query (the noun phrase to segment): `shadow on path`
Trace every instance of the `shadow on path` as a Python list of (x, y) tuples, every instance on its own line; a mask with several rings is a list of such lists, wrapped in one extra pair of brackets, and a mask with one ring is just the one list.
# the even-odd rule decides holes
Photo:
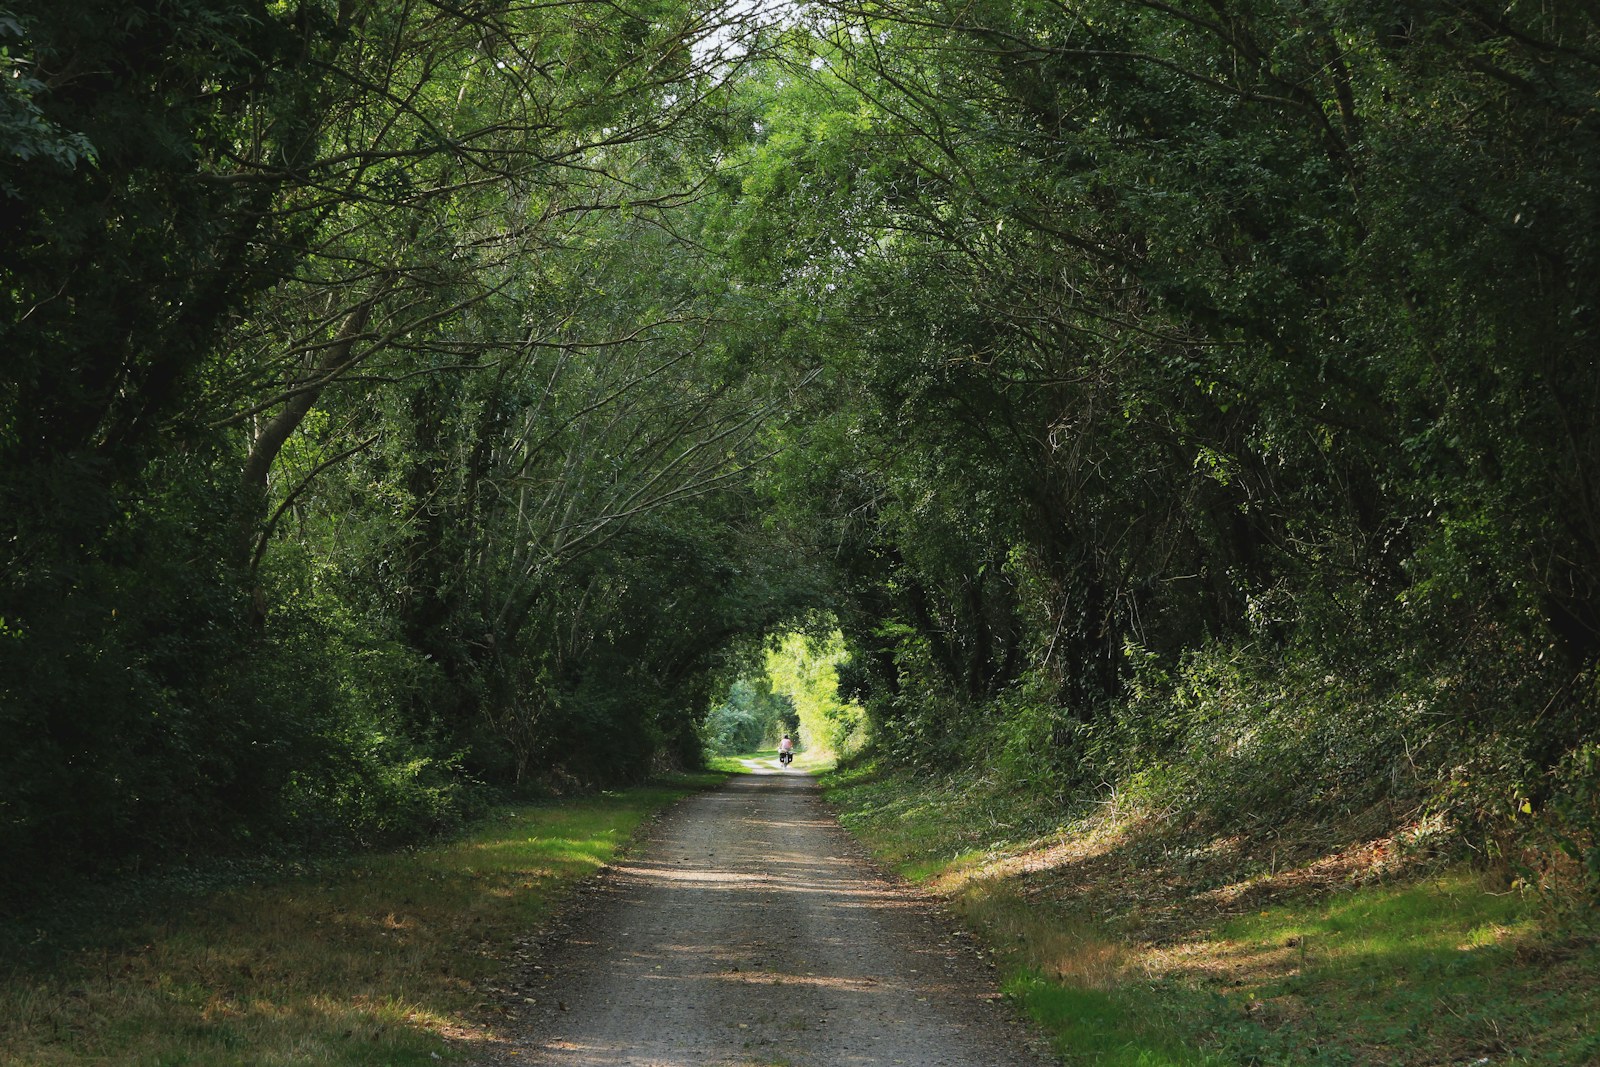
[(738, 776), (720, 790), (688, 799), (662, 820), (651, 838), (601, 880), (580, 913), (522, 978), (530, 1009), (498, 1046), (479, 1050), (481, 1064), (667, 1067), (774, 1064), (838, 1067), (885, 1064), (961, 1067), (1035, 1067), (1045, 1063), (993, 991), (991, 974), (951, 933), (932, 905), (880, 875), (821, 805), (813, 779), (801, 773), (775, 771)]

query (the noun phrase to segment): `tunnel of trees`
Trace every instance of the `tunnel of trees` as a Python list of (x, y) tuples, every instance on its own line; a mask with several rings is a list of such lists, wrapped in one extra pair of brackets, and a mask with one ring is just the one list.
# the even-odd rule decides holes
[(772, 634), (840, 634), (839, 688), (859, 705), (877, 758), (931, 775), (980, 762), (1067, 805), (1114, 781), (1200, 821), (1426, 807), (1478, 842), (1515, 833), (1600, 875), (1600, 363), (1600, 18), (1592, 4), (1501, 0), (882, 0), (773, 5), (644, 0), (9, 0), (0, 13), (0, 850), (16, 893), (150, 858), (416, 839), (496, 796), (599, 786), (700, 759), (710, 712), (751, 674)]

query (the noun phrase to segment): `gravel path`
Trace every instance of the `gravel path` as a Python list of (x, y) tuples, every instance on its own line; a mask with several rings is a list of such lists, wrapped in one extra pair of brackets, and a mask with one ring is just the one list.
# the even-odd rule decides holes
[(553, 1067), (703, 1067), (911, 1065), (918, 1067), (1042, 1067), (1049, 1062), (993, 990), (993, 974), (933, 905), (880, 875), (824, 808), (811, 777), (792, 771), (737, 776), (724, 788), (688, 799), (661, 820), (648, 840), (605, 876), (518, 982), (525, 1011), (508, 1042), (478, 1061), (484, 1065), (537, 1064)]

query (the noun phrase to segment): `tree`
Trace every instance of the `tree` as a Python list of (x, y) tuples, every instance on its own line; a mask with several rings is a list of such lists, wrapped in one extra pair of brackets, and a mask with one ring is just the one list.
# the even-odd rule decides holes
[[(766, 284), (821, 304), (834, 394), (847, 402), (812, 446), (797, 482), (818, 501), (851, 585), (844, 629), (876, 684), (869, 704), (882, 727), (958, 758), (978, 758), (1017, 713), (1064, 776), (1087, 754), (1201, 744), (1204, 711), (1182, 711), (1180, 687), (1241, 656), (1261, 669), (1236, 705), (1269, 719), (1274, 684), (1304, 695), (1341, 746), (1380, 758), (1361, 738), (1415, 736), (1494, 760), (1499, 782), (1546, 775), (1595, 728), (1589, 645), (1586, 513), (1556, 498), (1587, 500), (1593, 366), (1582, 353), (1589, 243), (1555, 220), (1580, 218), (1566, 197), (1588, 184), (1594, 149), (1577, 101), (1592, 90), (1592, 17), (1527, 5), (1221, 5), (1109, 0), (1091, 4), (828, 3), (814, 8), (812, 54), (792, 58), (745, 188)], [(1295, 765), (1319, 782), (1349, 781), (1349, 760), (1310, 748)], [(1314, 677), (1348, 679), (1348, 719), (1304, 689)], [(1561, 728), (1530, 727), (1552, 708), (1560, 706)], [(1152, 683), (1174, 702), (1153, 713)], [(1561, 647), (1560, 665), (1528, 655)]]

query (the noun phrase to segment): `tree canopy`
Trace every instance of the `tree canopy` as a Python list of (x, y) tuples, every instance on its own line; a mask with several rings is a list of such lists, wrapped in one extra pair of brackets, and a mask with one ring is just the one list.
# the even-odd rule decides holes
[(13, 4), (0, 12), (0, 330), (0, 853), (34, 855), (35, 886), (87, 866), (290, 842), (403, 840), (452, 821), (495, 792), (582, 788), (696, 760), (778, 706), (759, 684), (761, 642), (804, 629), (838, 681), (833, 699), (798, 665), (784, 692), (817, 728), (930, 772), (980, 760), (1068, 805), (1108, 782), (1137, 783), (1153, 802), (1228, 826), (1405, 801), (1486, 840), (1523, 825), (1534, 855), (1600, 868), (1600, 715), (1593, 674), (1600, 651), (1600, 377), (1592, 348), (1600, 249), (1593, 236), (1600, 28), (1584, 6), (1471, 0), (1078, 0), (844, 0), (797, 5), (399, 0), (205, 0)]

